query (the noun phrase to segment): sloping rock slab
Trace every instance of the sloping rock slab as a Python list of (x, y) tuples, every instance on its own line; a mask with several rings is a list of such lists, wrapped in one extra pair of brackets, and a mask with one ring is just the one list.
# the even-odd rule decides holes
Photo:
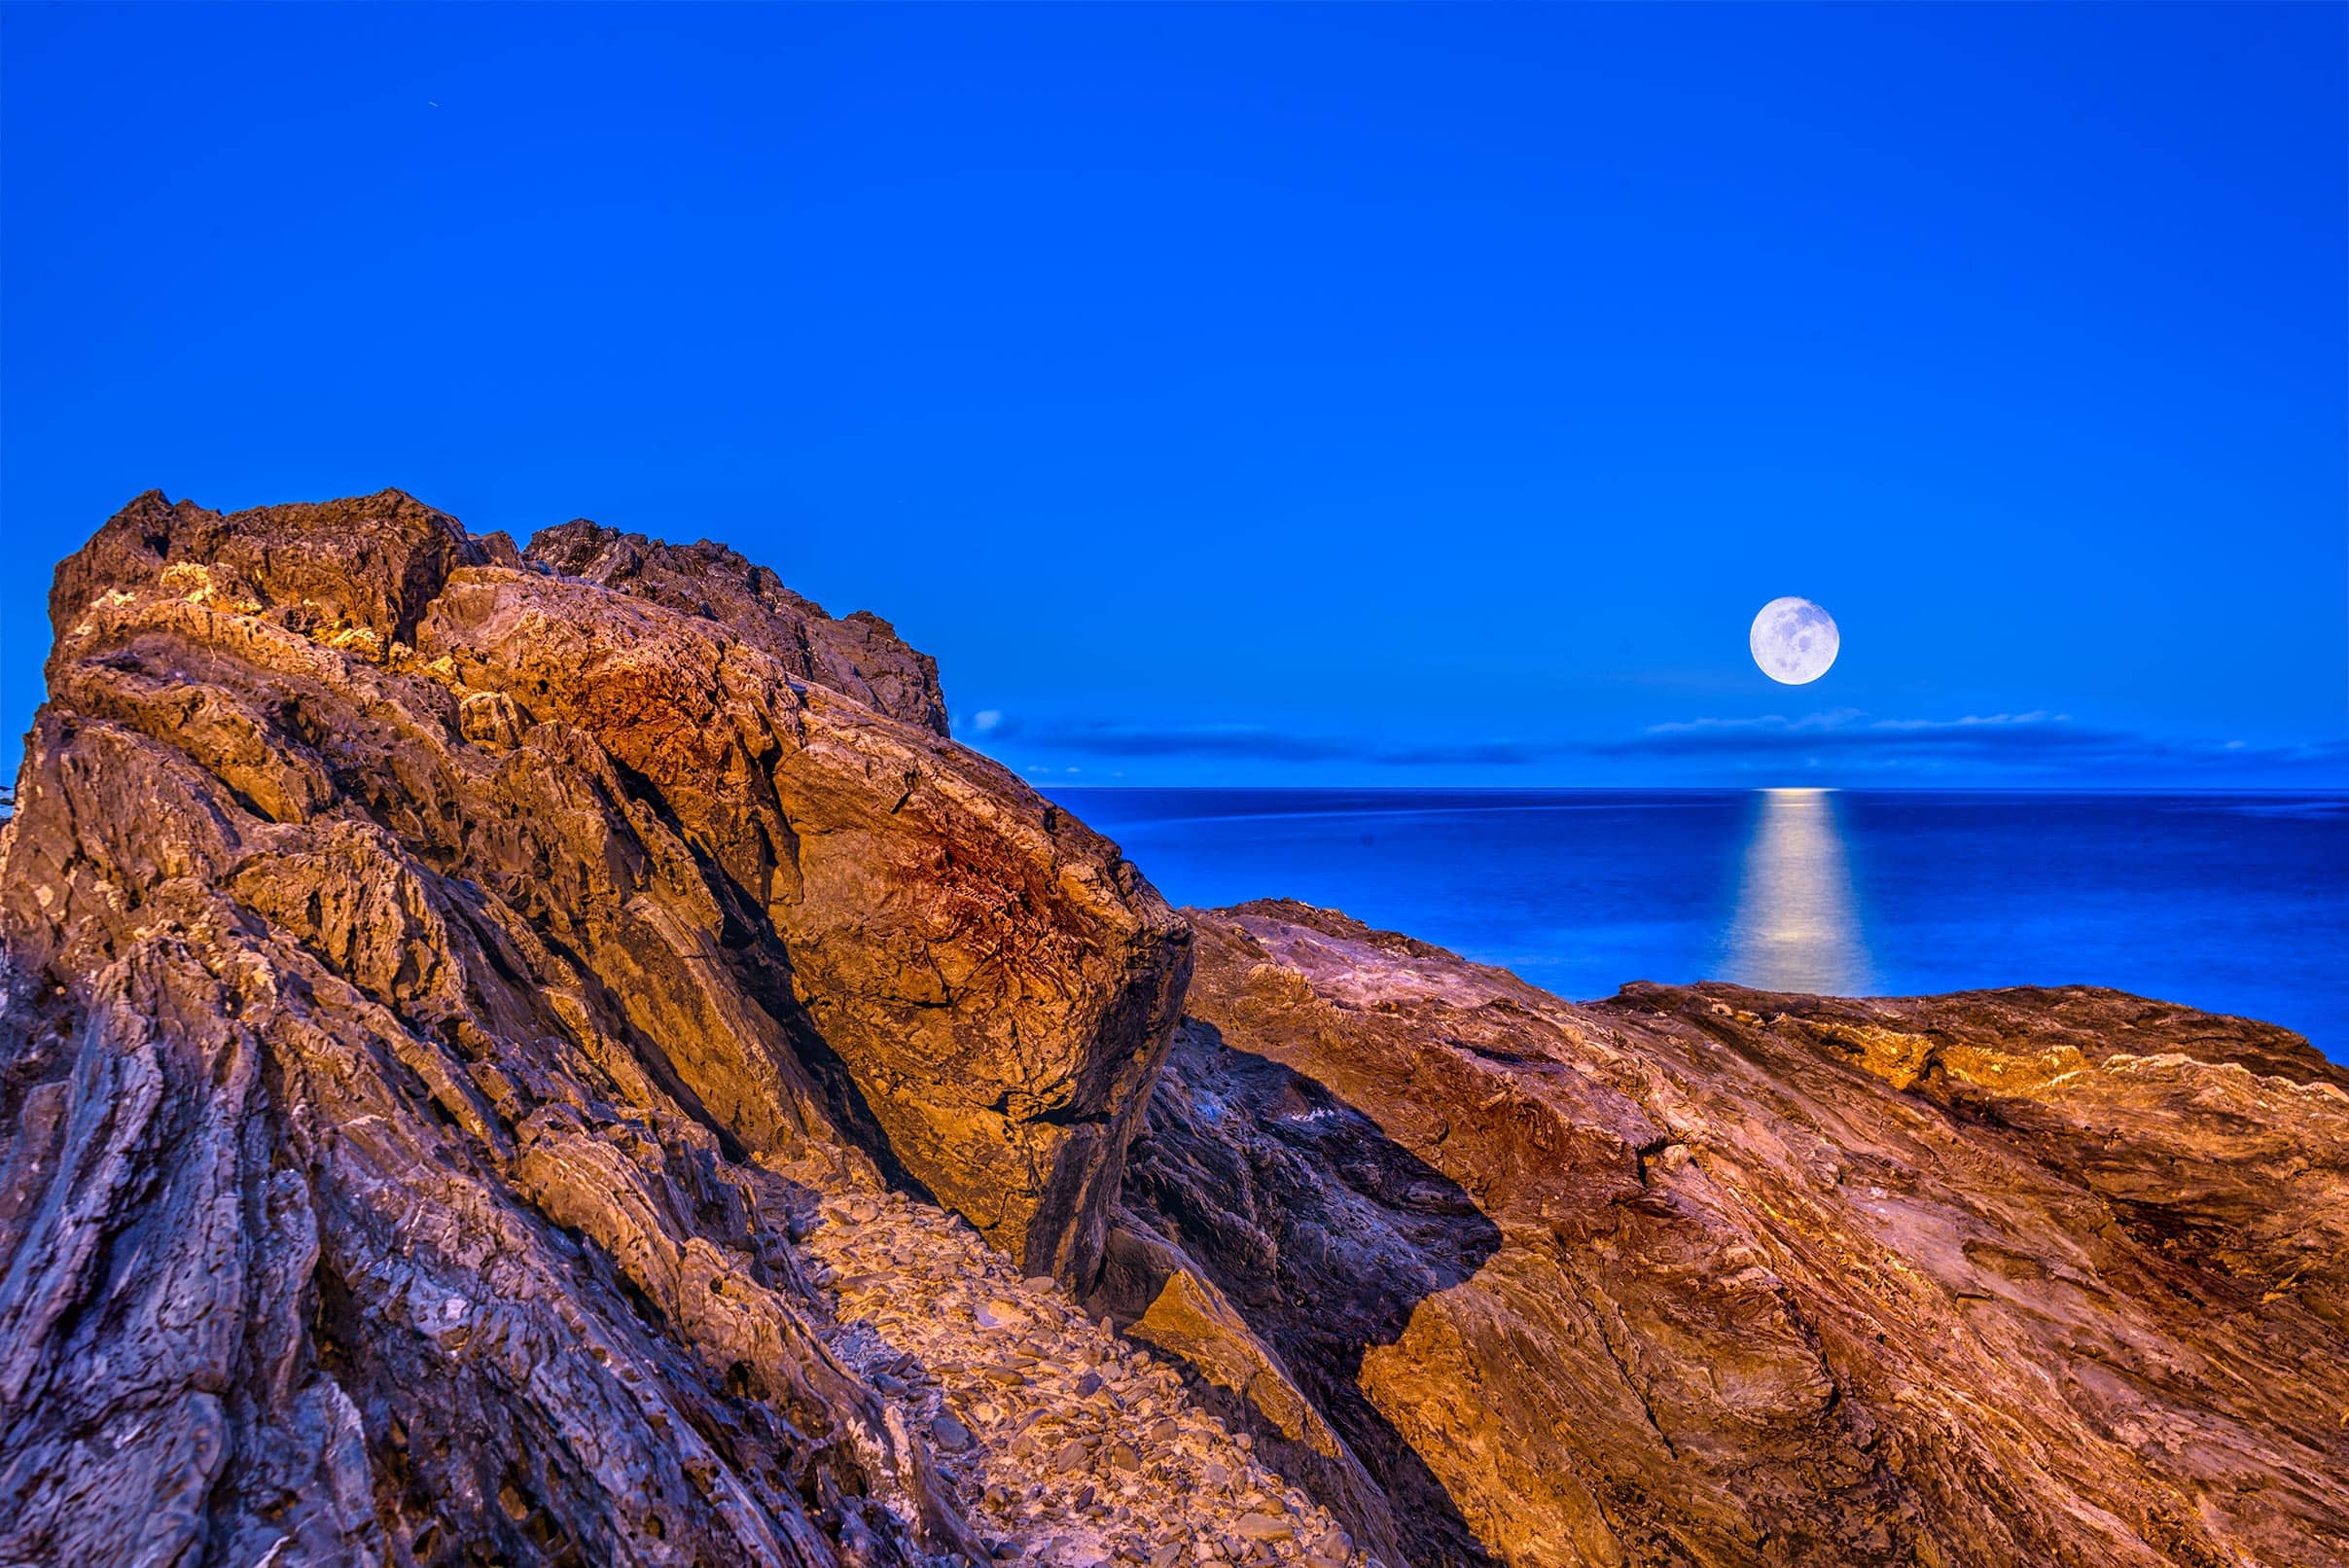
[(1176, 1265), (1210, 1281), (1382, 1488), (1416, 1562), (2345, 1564), (2349, 1547), (2349, 1101), (2342, 1073), (2286, 1031), (2092, 989), (2004, 991), (1914, 1000), (1849, 1001), (1639, 985), (1605, 1003), (1575, 1006), (1434, 947), (1298, 904), (1194, 913), (1198, 967), (1187, 1024), (1131, 1159), (1125, 1227), (1168, 1245), (1175, 1264), (1105, 1275), (1102, 1305), (1138, 1321)]

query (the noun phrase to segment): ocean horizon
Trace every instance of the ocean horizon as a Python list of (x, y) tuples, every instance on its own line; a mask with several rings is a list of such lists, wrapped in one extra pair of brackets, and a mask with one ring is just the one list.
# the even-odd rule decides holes
[(1570, 1000), (1609, 996), (1630, 981), (1727, 980), (1767, 989), (1847, 995), (1915, 995), (2016, 985), (2094, 984), (2292, 1028), (2335, 1061), (2349, 1053), (2349, 790), (1489, 788), (1053, 787), (1045, 793), (1113, 838), (1173, 903), (1210, 908), (1276, 896), (1331, 908), (1502, 967)]

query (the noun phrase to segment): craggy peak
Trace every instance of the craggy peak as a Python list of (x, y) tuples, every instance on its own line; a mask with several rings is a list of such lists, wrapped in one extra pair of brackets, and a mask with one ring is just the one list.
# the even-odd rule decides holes
[(565, 521), (519, 547), (395, 491), (224, 514), (143, 493), (55, 569), (47, 674), (0, 852), (0, 1564), (1048, 1564), (1113, 1568), (1909, 1564), (2349, 1568), (2349, 1076), (2286, 1029), (2082, 986), (1857, 999), (1644, 982), (1579, 1004), (1429, 944), (1286, 899), (1177, 911), (1112, 841), (948, 732), (938, 666), (871, 613), (836, 619), (733, 551)]

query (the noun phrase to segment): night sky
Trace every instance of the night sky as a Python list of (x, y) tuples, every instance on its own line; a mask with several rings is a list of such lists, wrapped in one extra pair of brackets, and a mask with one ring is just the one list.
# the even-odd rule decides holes
[[(11, 774), (41, 686), (50, 567), (143, 488), (227, 509), (401, 487), (482, 529), (530, 530), (579, 516), (679, 540), (723, 538), (837, 613), (870, 606), (941, 659), (958, 734), (1052, 783), (2329, 785), (2349, 784), (2349, 10), (2340, 6), (494, 9), (10, 5), (0, 128), (0, 497), (15, 566), (0, 585), (0, 763)], [(1773, 687), (1746, 654), (1753, 613), (1781, 593), (1815, 598), (1841, 624), (1841, 659), (1815, 686)]]

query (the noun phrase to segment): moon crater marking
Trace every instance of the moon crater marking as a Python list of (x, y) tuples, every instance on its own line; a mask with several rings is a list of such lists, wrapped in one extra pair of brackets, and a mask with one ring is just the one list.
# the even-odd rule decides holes
[(1783, 596), (1767, 603), (1755, 618), (1750, 634), (1750, 648), (1757, 664), (1772, 681), (1792, 685), (1807, 684), (1821, 677), (1834, 661), (1839, 650), (1839, 631), (1833, 618), (1817, 603), (1797, 596)]

